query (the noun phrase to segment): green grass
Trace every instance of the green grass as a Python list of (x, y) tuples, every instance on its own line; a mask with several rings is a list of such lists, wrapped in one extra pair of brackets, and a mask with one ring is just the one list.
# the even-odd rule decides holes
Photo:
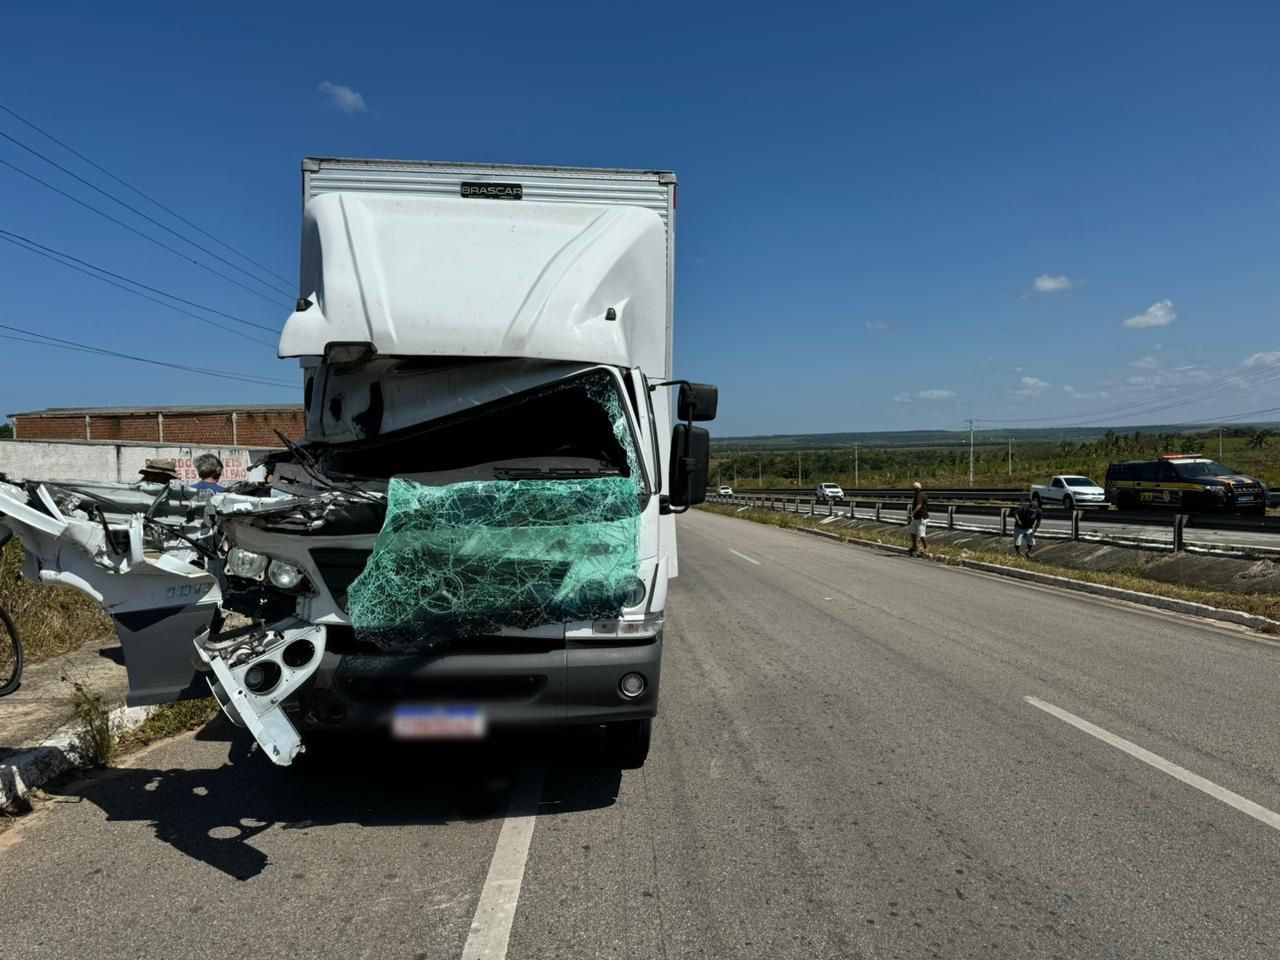
[(119, 749), (124, 752), (132, 751), (159, 740), (168, 738), (187, 731), (200, 728), (217, 716), (219, 712), (218, 703), (210, 697), (159, 705), (141, 725), (123, 734), (119, 740)]
[[(1234, 610), (1280, 620), (1280, 595), (1240, 593), (1185, 584), (1173, 584), (1143, 576), (1141, 566), (1151, 558), (1137, 550), (1133, 567), (1118, 571), (1096, 571), (1063, 566), (1037, 559), (1029, 560), (1006, 551), (984, 550), (948, 545), (935, 540), (930, 545), (931, 553), (943, 560), (963, 559), (1034, 571), (1070, 579)], [(815, 529), (822, 518), (777, 511), (750, 510), (739, 513), (736, 508), (705, 504), (700, 508), (707, 511), (787, 528), (803, 527)], [(911, 538), (905, 532), (844, 528), (838, 530), (822, 529), (846, 541), (909, 547)]]
[(12, 616), (22, 637), (27, 663), (37, 663), (68, 652), (93, 639), (114, 637), (114, 624), (96, 600), (68, 587), (49, 587), (20, 579), (19, 575), (23, 554), (22, 544), (15, 538), (8, 543), (0, 556), (0, 603)]
[(103, 695), (92, 691), (76, 681), (72, 701), (74, 710), (73, 717), (77, 727), (77, 746), (82, 762), (90, 766), (107, 766), (117, 753), (117, 742), (111, 726), (108, 710)]

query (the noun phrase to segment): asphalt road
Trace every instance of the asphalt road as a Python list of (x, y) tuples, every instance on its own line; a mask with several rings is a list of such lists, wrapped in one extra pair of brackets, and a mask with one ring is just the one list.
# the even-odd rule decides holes
[[(1280, 552), (1280, 536), (1268, 533), (1187, 526), (1184, 537), (1188, 544), (1210, 547), (1251, 549), (1257, 551)], [(1171, 546), (1173, 533), (1171, 525), (1095, 523), (1082, 520), (1080, 527), (1082, 534), (1115, 539), (1148, 541)], [(999, 517), (969, 513), (958, 507), (956, 514), (957, 523), (977, 529), (999, 531)], [(1046, 509), (1041, 531), (1070, 534), (1071, 522), (1055, 509)], [(947, 504), (933, 504), (930, 524), (946, 523)], [(882, 518), (905, 519), (905, 507), (894, 506), (882, 509)], [(865, 519), (874, 518), (874, 509), (856, 508), (856, 516)], [(848, 506), (836, 506), (835, 513), (848, 516)], [(827, 505), (819, 504), (816, 509), (821, 516), (827, 513)], [(806, 504), (801, 511), (808, 511)]]
[(681, 522), (681, 577), (672, 592), (660, 715), (649, 765), (626, 773), (591, 765), (594, 743), (579, 736), (470, 749), (405, 751), (358, 743), (322, 764), (277, 770), (225, 725), (150, 748), (122, 769), (68, 786), (0, 838), (6, 958), (225, 957), (529, 958), (848, 957), (1272, 958), (1280, 954), (1280, 713), (1275, 694), (1280, 648), (1228, 629), (696, 512)]

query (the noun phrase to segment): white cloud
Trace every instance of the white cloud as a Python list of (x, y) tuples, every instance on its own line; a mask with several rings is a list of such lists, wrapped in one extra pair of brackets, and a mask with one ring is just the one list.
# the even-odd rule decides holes
[(1172, 301), (1166, 298), (1153, 304), (1143, 313), (1127, 318), (1122, 323), (1123, 327), (1137, 329), (1168, 326), (1176, 320), (1176, 315)]
[(1140, 369), (1154, 369), (1159, 367), (1160, 363), (1158, 359), (1150, 354), (1130, 363), (1133, 366)]
[(1126, 377), (1123, 385), (1132, 390), (1147, 391), (1158, 387), (1165, 388), (1173, 386), (1182, 387), (1213, 382), (1222, 376), (1223, 372), (1208, 365), (1187, 364), (1168, 369), (1154, 370), (1149, 374)]
[(891, 322), (883, 321), (873, 321), (865, 323), (866, 330), (873, 332), (886, 332), (894, 328), (895, 324)]
[(318, 85), (317, 91), (329, 97), (331, 104), (348, 115), (367, 111), (368, 107), (362, 95), (349, 86), (333, 83), (327, 80)]
[(1053, 275), (1043, 274), (1036, 277), (1034, 281), (1034, 288), (1036, 292), (1045, 293), (1058, 292), (1071, 289), (1073, 283), (1066, 275)]
[(1038, 397), (1052, 384), (1037, 377), (1029, 376), (1023, 376), (1020, 381), (1021, 385), (1021, 389), (1016, 392), (1018, 396), (1027, 397)]
[(917, 395), (920, 399), (933, 400), (949, 399), (955, 396), (955, 392), (945, 389), (927, 389), (919, 392)]
[(907, 403), (911, 402), (911, 395), (905, 392), (896, 394), (892, 398), (895, 403)]
[(1248, 367), (1267, 366), (1280, 364), (1280, 351), (1267, 351), (1253, 354), (1243, 361), (1243, 366)]
[(1084, 400), (1107, 399), (1111, 396), (1105, 389), (1092, 392), (1082, 391), (1069, 384), (1062, 385), (1062, 390), (1071, 400)]

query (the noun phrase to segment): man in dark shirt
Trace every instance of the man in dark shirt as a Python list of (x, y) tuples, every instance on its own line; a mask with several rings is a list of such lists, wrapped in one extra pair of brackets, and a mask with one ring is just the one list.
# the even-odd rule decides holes
[(1014, 551), (1017, 555), (1025, 547), (1025, 556), (1030, 559), (1032, 550), (1036, 545), (1035, 534), (1043, 518), (1043, 513), (1038, 503), (1032, 502), (1023, 504), (1014, 512)]
[(927, 504), (927, 496), (919, 482), (913, 482), (914, 496), (908, 516), (908, 530), (911, 536), (912, 542), (909, 554), (913, 556), (918, 555), (928, 557), (929, 553), (927, 541), (927, 523), (929, 515)]

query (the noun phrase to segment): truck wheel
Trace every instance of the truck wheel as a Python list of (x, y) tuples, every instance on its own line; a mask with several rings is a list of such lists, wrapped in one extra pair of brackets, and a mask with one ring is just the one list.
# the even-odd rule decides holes
[(606, 748), (609, 762), (616, 764), (623, 769), (639, 769), (644, 765), (650, 748), (652, 729), (652, 719), (623, 721), (606, 724)]
[(1074, 503), (1072, 495), (1064, 495), (1062, 502), (1063, 509), (1067, 511), (1072, 511), (1074, 508)]

